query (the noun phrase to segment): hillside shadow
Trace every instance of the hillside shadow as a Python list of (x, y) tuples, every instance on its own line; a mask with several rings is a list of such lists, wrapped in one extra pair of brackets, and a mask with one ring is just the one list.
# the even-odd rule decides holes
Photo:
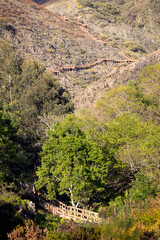
[(40, 5), (44, 4), (45, 3), (51, 1), (49, 0), (31, 0), (34, 2)]

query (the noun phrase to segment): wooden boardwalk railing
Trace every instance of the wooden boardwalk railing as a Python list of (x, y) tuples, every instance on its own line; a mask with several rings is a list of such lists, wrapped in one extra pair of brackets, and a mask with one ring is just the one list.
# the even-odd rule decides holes
[(83, 221), (90, 222), (99, 223), (103, 220), (102, 219), (98, 217), (98, 213), (87, 210), (82, 209), (70, 206), (67, 205), (57, 200), (52, 201), (51, 203), (47, 202), (43, 199), (39, 197), (36, 197), (39, 206), (40, 206), (45, 210), (50, 213), (52, 213), (55, 217), (56, 215), (66, 219), (71, 219), (75, 221)]
[(57, 74), (68, 71), (77, 71), (81, 70), (90, 69), (90, 68), (103, 63), (104, 62), (120, 63), (130, 63), (135, 62), (135, 60), (129, 59), (122, 59), (124, 60), (118, 59), (120, 60), (103, 58), (101, 59), (100, 59), (96, 61), (89, 64), (83, 65), (69, 66), (65, 66), (61, 67), (56, 70), (52, 68), (47, 68), (47, 70), (51, 72), (53, 74)]

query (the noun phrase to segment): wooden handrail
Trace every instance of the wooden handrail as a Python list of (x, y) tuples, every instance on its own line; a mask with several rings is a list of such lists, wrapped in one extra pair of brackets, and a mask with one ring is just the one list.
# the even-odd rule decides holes
[(87, 211), (81, 209), (82, 211), (83, 212), (77, 211), (76, 211), (65, 209), (60, 208), (56, 207), (58, 210), (63, 211), (63, 213), (67, 213), (66, 212), (73, 214), (71, 215), (77, 215), (75, 216), (80, 215), (87, 218), (93, 218), (93, 219), (98, 217), (94, 216), (84, 213), (82, 213)]
[(63, 209), (56, 207), (56, 210), (60, 210), (59, 211), (60, 214), (64, 214), (68, 215), (69, 214), (73, 216), (79, 216), (87, 218), (88, 219), (89, 218), (93, 219), (96, 218), (98, 218), (87, 214), (75, 211), (64, 209)]
[(98, 213), (87, 210), (86, 210), (72, 206), (69, 206), (57, 200), (53, 200), (53, 203), (56, 202), (61, 205), (65, 207), (65, 209), (72, 209), (70, 210), (71, 212), (73, 208), (73, 210), (80, 211), (85, 211), (87, 213), (98, 216)]
[(57, 200), (53, 200), (52, 203), (52, 204), (47, 202), (43, 199), (37, 196), (36, 198), (38, 199), (38, 204), (42, 207), (47, 211), (53, 214), (53, 215), (57, 215), (63, 218), (67, 218), (77, 220), (85, 221), (89, 221), (96, 222), (97, 223), (102, 221), (102, 219), (98, 217), (98, 213), (83, 209), (70, 206), (67, 205)]
[(61, 208), (57, 208), (56, 206), (56, 211), (57, 215), (61, 216), (62, 217), (73, 218), (77, 220), (90, 221), (94, 222), (98, 222), (102, 221), (102, 219), (97, 217), (86, 215), (88, 214), (84, 214), (77, 212), (66, 210), (62, 210)]

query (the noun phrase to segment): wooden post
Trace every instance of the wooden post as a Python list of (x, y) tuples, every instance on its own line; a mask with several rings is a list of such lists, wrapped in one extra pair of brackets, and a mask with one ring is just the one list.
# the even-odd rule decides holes
[(54, 217), (55, 213), (55, 207), (53, 207), (53, 211), (52, 212)]

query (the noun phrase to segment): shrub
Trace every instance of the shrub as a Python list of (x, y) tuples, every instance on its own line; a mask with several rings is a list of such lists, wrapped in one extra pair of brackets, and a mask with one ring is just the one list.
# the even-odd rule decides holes
[(124, 43), (125, 47), (127, 47), (129, 51), (136, 52), (140, 52), (145, 53), (145, 51), (138, 43), (130, 41), (128, 41)]
[(100, 239), (100, 230), (99, 226), (91, 224), (88, 224), (90, 223), (84, 225), (73, 222), (75, 221), (71, 221), (69, 222), (65, 221), (64, 223), (60, 224), (60, 225), (57, 231), (50, 232), (48, 235), (47, 240), (88, 240), (95, 240)]
[(4, 18), (0, 17), (0, 29), (6, 28), (5, 27), (7, 24), (7, 20)]
[(45, 239), (41, 229), (32, 222), (34, 221), (27, 220), (29, 221), (25, 221), (25, 226), (23, 227), (24, 226), (19, 226), (9, 234), (8, 235), (8, 239), (11, 240), (41, 240)]
[(106, 240), (114, 239), (115, 240), (139, 240), (139, 231), (136, 225), (136, 222), (130, 211), (122, 211), (118, 213), (118, 215), (108, 218), (103, 226), (102, 231), (103, 235), (103, 239)]
[(141, 239), (143, 240), (148, 239), (152, 237), (152, 239), (157, 239), (160, 235), (160, 195), (153, 199), (152, 199), (148, 202), (146, 202), (144, 206), (138, 209), (137, 210), (135, 218), (137, 221), (137, 227), (138, 227), (141, 234)]

